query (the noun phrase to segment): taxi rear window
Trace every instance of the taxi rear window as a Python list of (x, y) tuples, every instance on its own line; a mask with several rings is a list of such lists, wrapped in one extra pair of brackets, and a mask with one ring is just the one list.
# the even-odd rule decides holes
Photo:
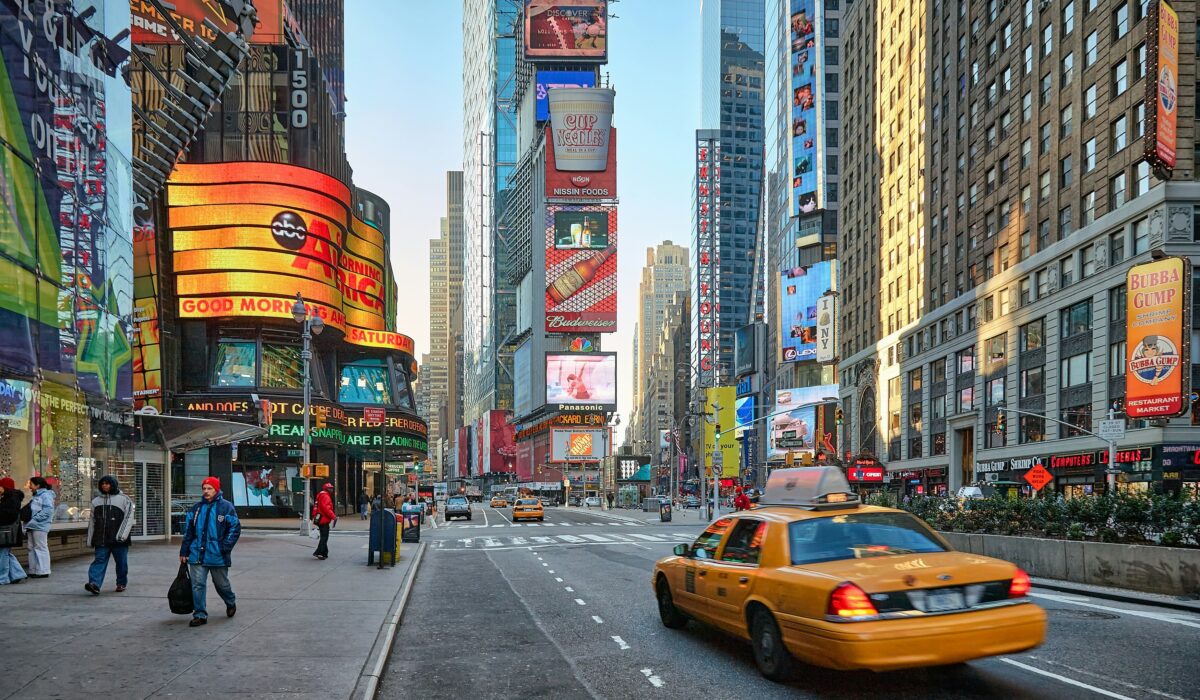
[(540, 502), (536, 499), (518, 499), (516, 502), (517, 505), (538, 505)]
[(906, 513), (859, 513), (801, 520), (789, 523), (789, 540), (792, 565), (810, 564), (830, 561), (881, 556), (947, 551), (927, 526), (913, 516)]

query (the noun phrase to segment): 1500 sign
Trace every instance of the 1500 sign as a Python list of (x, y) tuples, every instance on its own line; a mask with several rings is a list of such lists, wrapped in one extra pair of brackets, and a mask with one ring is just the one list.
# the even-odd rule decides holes
[(292, 128), (300, 129), (307, 128), (309, 124), (309, 97), (308, 93), (309, 81), (307, 68), (308, 60), (307, 49), (294, 49), (293, 54), (293, 64), (290, 74), (291, 91), (290, 96), (290, 123)]

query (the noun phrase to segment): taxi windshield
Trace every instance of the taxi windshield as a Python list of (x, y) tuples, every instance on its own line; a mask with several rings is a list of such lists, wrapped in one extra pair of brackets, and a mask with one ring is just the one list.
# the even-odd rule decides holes
[(927, 526), (913, 516), (906, 513), (890, 513), (875, 513), (842, 514), (830, 517), (806, 519), (793, 522), (789, 525), (789, 540), (792, 565), (812, 564), (829, 561), (904, 554), (947, 551)]
[(515, 503), (518, 505), (539, 505), (540, 502), (536, 499), (520, 499)]

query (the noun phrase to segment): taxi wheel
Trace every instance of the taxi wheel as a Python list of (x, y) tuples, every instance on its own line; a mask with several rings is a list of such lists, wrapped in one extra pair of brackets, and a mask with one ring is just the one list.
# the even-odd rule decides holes
[(674, 605), (669, 586), (665, 580), (660, 580), (658, 586), (657, 595), (658, 607), (661, 621), (664, 626), (670, 629), (679, 629), (685, 626), (687, 622), (687, 618)]
[(758, 609), (752, 615), (752, 643), (756, 663), (762, 675), (773, 681), (787, 681), (792, 675), (794, 661), (785, 646), (777, 624), (770, 612), (764, 609)]

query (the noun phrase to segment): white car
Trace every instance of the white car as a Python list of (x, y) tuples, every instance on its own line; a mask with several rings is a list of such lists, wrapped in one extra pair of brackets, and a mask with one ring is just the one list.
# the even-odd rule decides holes
[(590, 507), (601, 507), (601, 501), (599, 497), (592, 496), (585, 499), (585, 506)]

